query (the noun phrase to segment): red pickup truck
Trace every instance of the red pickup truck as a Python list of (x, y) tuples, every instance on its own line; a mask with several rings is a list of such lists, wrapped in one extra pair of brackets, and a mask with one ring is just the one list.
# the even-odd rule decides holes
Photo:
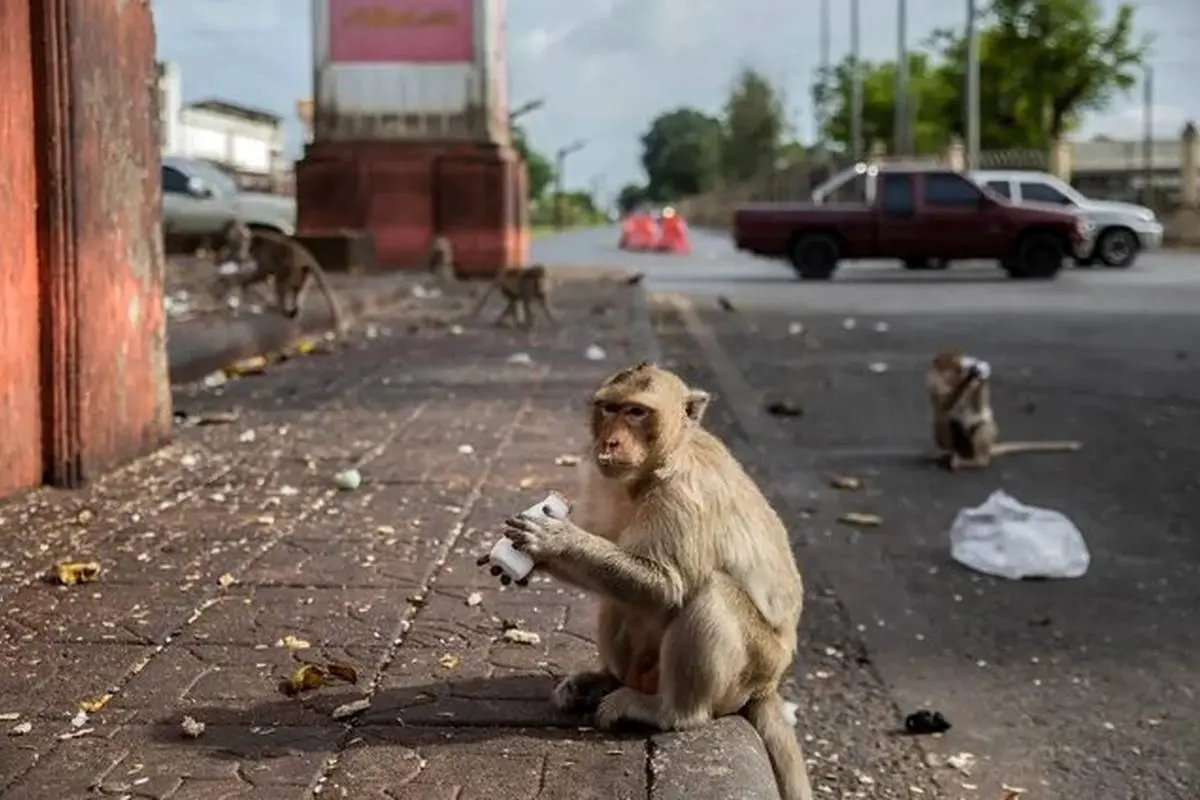
[(1084, 251), (1090, 238), (1090, 226), (1082, 216), (1058, 206), (1015, 205), (952, 170), (939, 168), (857, 166), (854, 171), (863, 183), (865, 201), (852, 203), (748, 204), (734, 212), (733, 236), (737, 249), (760, 255), (789, 259), (801, 279), (829, 280), (843, 259), (898, 259), (909, 269), (944, 267), (952, 260), (995, 259), (1011, 278), (1046, 279), (1056, 277), (1066, 258)]

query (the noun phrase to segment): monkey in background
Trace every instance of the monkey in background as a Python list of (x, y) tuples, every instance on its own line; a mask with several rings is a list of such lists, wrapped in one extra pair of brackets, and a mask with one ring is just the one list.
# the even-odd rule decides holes
[(454, 258), (454, 252), (452, 244), (446, 236), (439, 234), (432, 238), (427, 254), (426, 263), (426, 270), (435, 278), (436, 282), (444, 286), (454, 283), (457, 279)]
[(990, 399), (990, 365), (956, 350), (948, 349), (935, 354), (926, 377), (926, 384), (932, 415), (933, 435), (939, 458), (950, 470), (987, 467), (995, 457), (1012, 454), (1043, 452), (1072, 452), (1081, 449), (1081, 443), (1076, 441), (1052, 441), (998, 442), (999, 431)]
[(795, 655), (803, 598), (802, 582), (783, 523), (749, 475), (721, 441), (700, 424), (711, 396), (654, 364), (643, 363), (607, 378), (591, 397), (591, 446), (583, 469), (583, 484), (569, 520), (514, 518), (506, 520), (508, 538), (548, 573), (597, 595), (601, 604), (597, 639), (602, 669), (569, 675), (554, 689), (553, 702), (563, 710), (594, 714), (596, 727), (608, 730), (622, 722), (636, 722), (667, 730), (689, 729), (726, 715), (742, 713), (763, 739), (783, 800), (811, 799), (804, 757), (778, 688)]
[(533, 304), (538, 304), (550, 325), (556, 325), (558, 321), (550, 306), (550, 289), (549, 272), (543, 265), (538, 264), (525, 268), (518, 268), (501, 270), (466, 317), (472, 319), (478, 317), (490, 296), (498, 289), (507, 303), (495, 322), (498, 327), (511, 318), (517, 326), (524, 330), (530, 330), (533, 325)]
[(231, 220), (222, 230), (216, 250), (216, 260), (218, 264), (233, 262), (240, 268), (251, 266), (250, 272), (221, 273), (218, 290), (225, 295), (233, 286), (242, 291), (250, 287), (264, 284), (269, 280), (273, 283), (278, 308), (285, 317), (293, 319), (298, 316), (307, 293), (313, 284), (318, 287), (330, 305), (335, 329), (340, 333), (345, 329), (345, 316), (340, 303), (323, 270), (311, 252), (293, 237), (268, 229), (252, 229), (240, 220)]

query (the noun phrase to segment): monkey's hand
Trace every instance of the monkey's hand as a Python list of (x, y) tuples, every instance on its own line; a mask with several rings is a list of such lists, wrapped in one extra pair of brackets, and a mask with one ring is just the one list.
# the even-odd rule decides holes
[(504, 534), (513, 542), (515, 549), (526, 554), (537, 563), (544, 563), (560, 556), (574, 543), (589, 535), (569, 521), (548, 517), (537, 517), (516, 516), (504, 520), (508, 529)]

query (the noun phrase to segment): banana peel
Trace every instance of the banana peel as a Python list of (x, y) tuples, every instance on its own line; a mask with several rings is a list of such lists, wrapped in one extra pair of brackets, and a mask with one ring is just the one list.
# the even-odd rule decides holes
[(61, 562), (55, 566), (55, 576), (60, 584), (68, 586), (97, 581), (101, 570), (101, 565), (97, 562)]
[(351, 666), (334, 662), (324, 664), (306, 663), (294, 670), (281, 686), (283, 693), (293, 695), (322, 688), (332, 681), (339, 681), (351, 684), (356, 684), (358, 680), (357, 671)]

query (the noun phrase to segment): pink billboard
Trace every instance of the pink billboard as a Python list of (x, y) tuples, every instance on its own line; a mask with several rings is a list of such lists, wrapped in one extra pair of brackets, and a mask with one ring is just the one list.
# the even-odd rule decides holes
[(475, 0), (328, 0), (330, 61), (336, 63), (470, 63), (475, 59), (473, 12)]

